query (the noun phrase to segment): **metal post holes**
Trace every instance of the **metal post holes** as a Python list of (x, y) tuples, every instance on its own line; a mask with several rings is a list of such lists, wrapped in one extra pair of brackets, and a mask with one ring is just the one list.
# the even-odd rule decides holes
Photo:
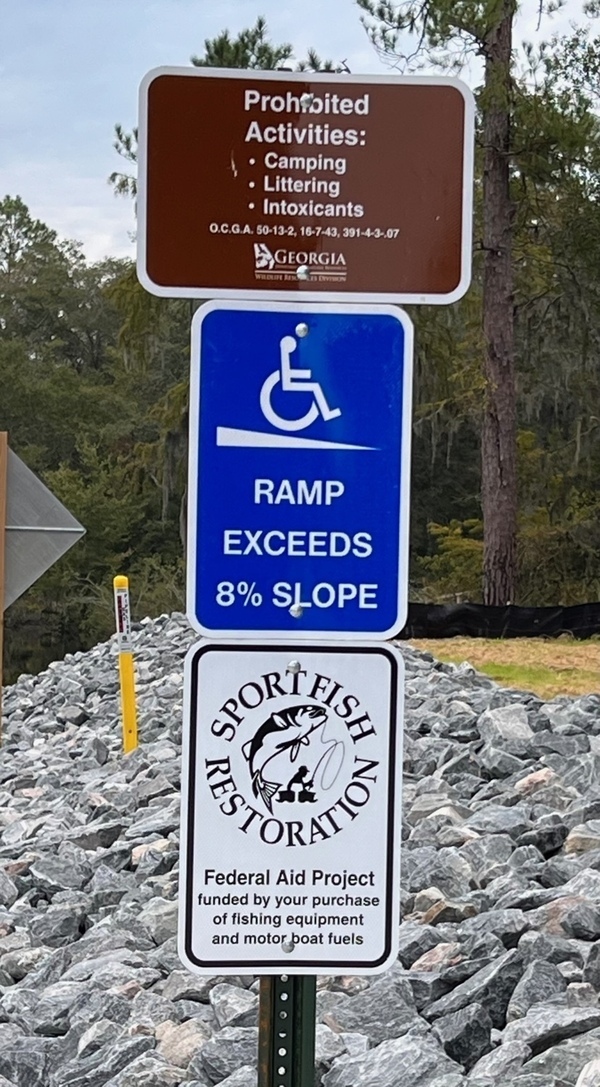
[(186, 659), (184, 725), (179, 957), (193, 973), (239, 974), (377, 973), (388, 968), (396, 958), (399, 921), (399, 883), (402, 746), (403, 663), (400, 653), (391, 646), (368, 644), (271, 645), (263, 641), (244, 645), (202, 642), (191, 648)]
[(398, 633), (406, 621), (412, 368), (412, 324), (404, 313), (393, 306), (214, 302), (201, 307), (193, 320), (190, 435), (188, 571), (188, 618), (200, 633), (216, 637), (253, 636), (312, 638), (316, 636), (386, 638)]

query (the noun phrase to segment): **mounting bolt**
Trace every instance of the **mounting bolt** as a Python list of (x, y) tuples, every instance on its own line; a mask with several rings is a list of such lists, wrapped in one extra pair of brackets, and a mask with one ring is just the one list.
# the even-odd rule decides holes
[(309, 326), (305, 322), (301, 322), (296, 326), (295, 330), (296, 334), (299, 338), (303, 338), (307, 336), (309, 331)]
[(285, 671), (293, 674), (297, 674), (300, 672), (301, 668), (300, 662), (296, 660), (289, 661), (289, 663)]
[(310, 268), (306, 265), (300, 265), (297, 270), (296, 276), (300, 280), (306, 281), (310, 279)]
[(289, 612), (294, 618), (298, 618), (302, 617), (303, 613), (303, 608), (302, 604), (297, 603), (290, 606)]
[(307, 112), (310, 108), (314, 101), (314, 93), (306, 92), (301, 95), (300, 100), (300, 104), (303, 112)]

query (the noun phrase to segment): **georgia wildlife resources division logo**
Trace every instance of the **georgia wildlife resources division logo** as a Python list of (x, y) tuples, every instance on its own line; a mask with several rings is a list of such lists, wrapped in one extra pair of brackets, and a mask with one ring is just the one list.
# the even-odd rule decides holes
[(206, 783), (223, 816), (237, 827), (240, 833), (269, 845), (306, 846), (332, 838), (354, 824), (366, 810), (378, 786), (379, 748), (376, 723), (357, 695), (331, 677), (308, 671), (299, 666), (292, 671), (276, 671), (246, 679), (223, 703), (211, 726), (210, 754), (203, 759)]
[(315, 281), (332, 281), (345, 282), (347, 275), (347, 264), (344, 252), (331, 250), (304, 251), (279, 247), (273, 249), (264, 242), (253, 242), (255, 278), (262, 279), (297, 279), (297, 271), (299, 267), (307, 268), (311, 279)]
[(256, 270), (262, 270), (266, 269), (271, 270), (275, 268), (275, 257), (265, 243), (254, 243), (255, 266)]

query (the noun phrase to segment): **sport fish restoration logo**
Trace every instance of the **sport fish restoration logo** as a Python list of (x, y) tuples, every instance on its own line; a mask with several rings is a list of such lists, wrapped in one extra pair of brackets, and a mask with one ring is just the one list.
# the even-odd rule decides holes
[[(323, 709), (309, 705), (300, 705), (271, 715), (258, 729), (251, 741), (244, 745), (242, 750), (249, 763), (249, 767), (252, 778), (252, 790), (254, 795), (261, 798), (269, 812), (273, 813), (273, 797), (292, 803), (296, 798), (293, 789), (295, 785), (301, 787), (299, 802), (313, 802), (317, 799), (313, 791), (315, 772), (307, 781), (308, 766), (298, 767), (284, 790), (282, 782), (276, 783), (266, 779), (265, 770), (269, 763), (278, 762), (279, 768), (272, 768), (281, 775), (291, 769), (300, 752), (301, 745), (309, 745), (312, 734), (327, 722), (327, 714)], [(300, 734), (276, 744), (275, 751), (260, 763), (264, 745), (269, 737), (281, 734), (293, 729), (300, 730)], [(323, 759), (329, 760), (334, 751), (340, 748), (333, 740), (330, 749), (325, 752), (317, 765), (317, 771)]]
[(272, 846), (307, 847), (345, 833), (360, 822), (361, 814), (368, 809), (378, 785), (379, 760), (378, 723), (358, 696), (332, 677), (300, 667), (294, 668), (247, 677), (222, 703), (211, 724), (210, 754), (203, 758), (202, 771), (215, 804), (226, 821), (236, 827), (239, 834)]

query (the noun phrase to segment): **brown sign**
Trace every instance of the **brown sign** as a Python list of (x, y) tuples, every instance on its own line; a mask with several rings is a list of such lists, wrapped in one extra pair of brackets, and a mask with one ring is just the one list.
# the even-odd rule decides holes
[(464, 294), (469, 285), (471, 261), (473, 106), (470, 90), (451, 78), (335, 76), (192, 69), (156, 69), (147, 75), (141, 87), (138, 275), (151, 293), (170, 296), (282, 299), (300, 295), (306, 300), (452, 302)]

